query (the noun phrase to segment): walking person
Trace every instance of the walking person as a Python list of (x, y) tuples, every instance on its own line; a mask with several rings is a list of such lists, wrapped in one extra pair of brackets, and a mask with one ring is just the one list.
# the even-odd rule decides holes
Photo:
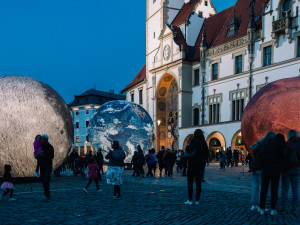
[(94, 181), (96, 185), (97, 191), (99, 191), (98, 178), (99, 165), (98, 164), (96, 161), (95, 157), (92, 157), (90, 160), (89, 164), (88, 165), (89, 171), (88, 173), (89, 177), (89, 181), (83, 190), (86, 193), (88, 193), (87, 189), (92, 182), (94, 179)]
[(104, 160), (103, 155), (101, 149), (102, 148), (98, 148), (96, 156), (96, 161), (99, 167), (97, 170), (97, 177), (100, 182), (101, 180), (101, 171), (103, 171), (103, 166)]
[(297, 131), (295, 130), (290, 130), (287, 135), (287, 142), (286, 153), (284, 159), (284, 167), (283, 172), (281, 177), (282, 179), (282, 185), (281, 206), (282, 208), (280, 212), (285, 212), (286, 208), (286, 204), (289, 190), (290, 183), (291, 184), (292, 192), (292, 203), (291, 207), (292, 207), (291, 211), (296, 213), (296, 207), (297, 207), (300, 185), (300, 137)]
[(137, 151), (135, 151), (131, 160), (131, 164), (132, 162), (134, 172), (133, 172), (132, 176), (136, 176), (137, 174), (137, 167), (136, 163)]
[(263, 144), (261, 153), (262, 171), (262, 183), (261, 187), (260, 206), (260, 215), (264, 215), (265, 211), (265, 207), (268, 190), (270, 181), (271, 181), (271, 215), (273, 216), (277, 215), (276, 206), (278, 198), (278, 190), (281, 170), (282, 170), (283, 159), (283, 155), (286, 145), (284, 135), (278, 132), (269, 142)]
[(138, 151), (136, 157), (137, 174), (137, 177), (140, 177), (140, 175), (143, 179), (144, 175), (144, 171), (143, 167), (145, 163), (145, 158), (142, 150), (139, 144), (138, 147), (137, 145)]
[(268, 143), (276, 134), (273, 132), (268, 132), (264, 137), (256, 142), (251, 146), (253, 154), (253, 158), (251, 166), (252, 176), (252, 183), (251, 202), (252, 206), (251, 207), (251, 211), (256, 211), (256, 210), (260, 211), (259, 204), (261, 189), (262, 169), (261, 157), (260, 156), (262, 149), (262, 147), (264, 143)]
[(164, 169), (164, 165), (163, 156), (165, 152), (165, 148), (163, 145), (161, 149), (158, 153), (157, 156), (159, 166), (160, 176), (161, 178), (162, 176), (162, 170)]
[(47, 202), (50, 201), (50, 181), (52, 169), (52, 161), (54, 157), (54, 150), (53, 146), (48, 142), (49, 138), (47, 134), (43, 134), (41, 139), (43, 151), (43, 153), (40, 157), (40, 175), (42, 186), (43, 184), (44, 194), (45, 198), (42, 200)]
[(226, 165), (228, 168), (230, 164), (231, 166), (232, 152), (231, 147), (228, 147), (226, 150), (226, 154), (225, 152), (226, 156)]
[(12, 182), (11, 169), (11, 165), (5, 165), (4, 168), (3, 182), (1, 186), (1, 189), (4, 190), (4, 191), (1, 197), (3, 197), (7, 194), (9, 193), (10, 194), (9, 199), (9, 201), (14, 201), (15, 199), (13, 197), (14, 187)]
[(192, 139), (190, 143), (186, 148), (186, 151), (184, 155), (188, 162), (187, 172), (188, 194), (189, 199), (184, 203), (187, 205), (192, 205), (193, 203), (193, 183), (195, 179), (196, 185), (196, 192), (195, 205), (199, 205), (200, 196), (201, 192), (201, 178), (202, 170), (203, 172), (205, 166), (205, 162), (208, 158), (209, 153), (207, 144), (204, 137), (203, 132), (201, 129), (196, 129), (194, 133), (194, 137)]
[(235, 147), (233, 154), (235, 167), (238, 167), (239, 157), (239, 150), (236, 148)]
[(42, 145), (41, 140), (42, 136), (41, 135), (37, 135), (35, 138), (35, 140), (33, 144), (34, 148), (34, 156), (37, 161), (36, 170), (34, 171), (34, 175), (39, 178), (40, 177), (38, 172), (39, 170), (40, 164), (39, 159), (39, 155), (43, 154), (42, 153)]
[(157, 165), (158, 161), (156, 152), (154, 148), (152, 148), (152, 151), (151, 149), (154, 158), (153, 171), (154, 177), (155, 177)]
[(117, 141), (113, 141), (112, 146), (112, 150), (104, 157), (109, 160), (106, 177), (107, 178), (107, 182), (108, 184), (112, 184), (114, 187), (114, 192), (112, 197), (115, 199), (121, 199), (120, 186), (123, 182), (122, 175), (123, 177), (124, 167), (124, 160), (126, 156), (124, 151), (120, 149), (119, 142)]
[(225, 170), (226, 161), (225, 152), (223, 147), (221, 147), (219, 154), (219, 160), (220, 168), (218, 169), (223, 169)]
[(172, 177), (173, 173), (174, 158), (174, 154), (172, 152), (168, 147), (167, 149), (163, 156), (163, 160), (165, 164), (166, 176), (170, 178)]
[(150, 176), (153, 177), (153, 171), (154, 163), (155, 163), (153, 154), (151, 148), (148, 152), (148, 153), (145, 158), (146, 158), (147, 165), (148, 167), (148, 171), (146, 176)]
[(75, 165), (76, 158), (77, 160), (79, 156), (75, 149), (76, 148), (72, 148), (70, 155), (70, 158), (71, 168), (73, 172), (74, 176), (76, 176), (76, 171), (77, 173)]

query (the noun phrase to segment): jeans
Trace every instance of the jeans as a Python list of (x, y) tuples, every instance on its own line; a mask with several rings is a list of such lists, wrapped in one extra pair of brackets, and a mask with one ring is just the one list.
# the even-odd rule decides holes
[(280, 176), (280, 169), (273, 168), (271, 169), (263, 169), (262, 174), (261, 192), (260, 199), (260, 207), (261, 209), (265, 209), (266, 200), (269, 186), (270, 180), (271, 182), (271, 209), (275, 209), (276, 207), (277, 202), (278, 198), (278, 191)]
[(196, 185), (196, 201), (199, 201), (201, 192), (201, 181), (202, 171), (204, 170), (205, 164), (203, 161), (202, 163), (194, 165), (188, 165), (187, 171), (187, 175), (188, 191), (189, 201), (192, 201), (193, 199), (193, 183), (195, 179)]
[(252, 188), (251, 201), (252, 205), (254, 205), (258, 206), (261, 190), (261, 184), (262, 174), (262, 170), (257, 170), (252, 172)]
[(137, 164), (137, 176), (141, 176), (140, 175), (144, 176), (144, 173), (143, 164)]
[(173, 175), (173, 164), (171, 163), (166, 163), (165, 165), (166, 175), (170, 177)]
[(300, 178), (300, 169), (299, 167), (297, 168), (293, 168), (283, 173), (281, 179), (282, 177), (282, 186), (281, 205), (283, 210), (285, 210), (285, 208), (288, 196), (289, 188), (289, 187), (291, 183), (292, 191), (292, 209), (296, 209), (297, 203), (298, 202)]
[(43, 186), (45, 198), (46, 196), (49, 200), (50, 198), (50, 181), (52, 169), (52, 166), (41, 166), (40, 169), (40, 174), (41, 182)]

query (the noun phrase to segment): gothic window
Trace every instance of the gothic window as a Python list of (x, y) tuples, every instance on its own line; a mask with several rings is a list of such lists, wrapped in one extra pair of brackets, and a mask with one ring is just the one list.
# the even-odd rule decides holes
[(211, 96), (208, 98), (209, 110), (209, 114), (208, 112), (209, 118), (209, 124), (219, 123), (220, 121), (220, 111), (221, 95), (213, 95), (215, 96)]
[(282, 4), (282, 9), (281, 7), (282, 13), (282, 18), (286, 17), (290, 17), (291, 15), (291, 0), (284, 0)]
[(199, 85), (199, 69), (195, 69), (197, 70), (194, 70), (194, 85)]
[(245, 91), (243, 90), (236, 90), (238, 91), (231, 92), (232, 110), (232, 121), (236, 121), (241, 120), (245, 104)]
[(239, 28), (240, 24), (240, 22), (235, 18), (235, 14), (232, 20), (228, 26), (227, 31), (226, 37), (230, 37), (238, 33)]
[(267, 66), (271, 65), (272, 53), (272, 46), (268, 46), (264, 48), (263, 51), (263, 66)]
[(199, 110), (200, 109), (196, 108), (193, 110), (194, 118), (194, 119), (193, 123), (194, 121), (193, 125), (195, 126), (198, 126), (199, 124)]

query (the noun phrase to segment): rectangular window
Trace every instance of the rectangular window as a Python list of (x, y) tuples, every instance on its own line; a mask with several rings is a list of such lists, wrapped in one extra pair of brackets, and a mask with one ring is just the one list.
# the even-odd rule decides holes
[(235, 57), (235, 72), (236, 74), (241, 73), (242, 73), (242, 59), (243, 59), (242, 55)]
[(233, 100), (232, 103), (232, 120), (234, 121), (241, 120), (244, 108), (244, 99), (236, 99), (238, 100)]
[(209, 123), (211, 124), (213, 120), (213, 114), (212, 109), (212, 105), (209, 105)]
[(195, 69), (197, 70), (194, 70), (194, 85), (199, 85), (199, 69)]
[(79, 115), (79, 111), (76, 111), (75, 115), (76, 114), (77, 117)]
[(300, 37), (297, 37), (297, 57), (300, 57)]
[(90, 126), (89, 125), (89, 121), (86, 121), (86, 127)]
[(267, 66), (271, 65), (272, 50), (272, 46), (267, 46), (269, 47), (265, 47), (263, 50), (263, 56), (264, 54), (263, 59), (263, 66)]
[(154, 31), (153, 37), (155, 40), (155, 33)]
[(221, 121), (219, 120), (220, 114), (220, 104), (218, 103), (213, 104), (209, 105), (209, 122), (210, 124), (214, 123), (218, 123)]
[(131, 93), (131, 102), (134, 102), (134, 93)]
[(89, 114), (89, 110), (86, 110), (86, 114)]
[(139, 104), (143, 104), (143, 90), (141, 90), (143, 89), (139, 90)]
[(77, 123), (75, 125), (77, 130), (79, 127), (79, 122), (75, 122)]
[(212, 80), (217, 80), (218, 78), (218, 63), (216, 63), (212, 65)]
[(76, 142), (79, 143), (79, 136), (76, 136)]

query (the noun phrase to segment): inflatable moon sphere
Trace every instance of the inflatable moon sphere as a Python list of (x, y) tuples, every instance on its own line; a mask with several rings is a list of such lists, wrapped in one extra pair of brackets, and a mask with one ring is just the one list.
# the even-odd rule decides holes
[(36, 160), (34, 156), (33, 142), (37, 134), (48, 134), (49, 138), (49, 142), (54, 146), (54, 152), (53, 169), (57, 168), (64, 160), (73, 141), (73, 134), (74, 132), (72, 118), (69, 109), (59, 94), (49, 86), (41, 82), (31, 78), (22, 76), (2, 76), (0, 79), (0, 113), (1, 117), (0, 126), (0, 175), (3, 175), (5, 164), (10, 164), (12, 168), (12, 177), (33, 177), (36, 165)]
[(243, 138), (247, 149), (258, 140), (264, 137), (267, 132), (272, 131), (276, 133), (282, 133), (286, 136), (289, 130), (294, 129), (300, 132), (300, 78), (296, 77), (297, 78), (289, 78), (278, 80), (267, 85), (257, 92), (249, 102), (244, 110), (241, 123), (241, 129)]
[(89, 124), (88, 132), (90, 141), (95, 148), (100, 148), (107, 152), (111, 149), (111, 145), (114, 140), (119, 141), (120, 145), (125, 152), (127, 156), (125, 160), (126, 162), (130, 162), (134, 152), (137, 150), (137, 145), (140, 145), (145, 154), (150, 149), (152, 144), (153, 122), (146, 110), (139, 105), (131, 102), (123, 101), (111, 101), (98, 108)]

